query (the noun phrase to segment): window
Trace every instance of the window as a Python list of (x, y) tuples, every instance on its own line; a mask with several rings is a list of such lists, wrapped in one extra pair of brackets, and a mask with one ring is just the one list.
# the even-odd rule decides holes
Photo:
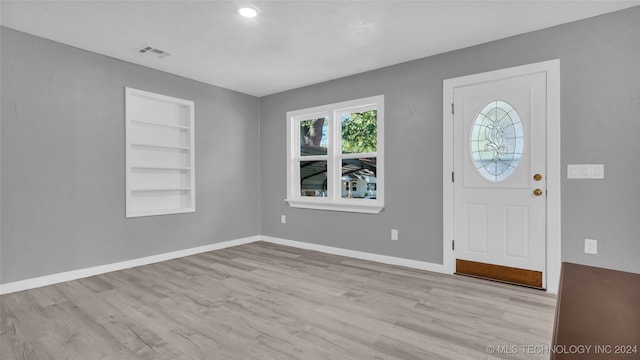
[(293, 111), (287, 113), (287, 201), (291, 207), (370, 213), (379, 213), (384, 205), (384, 171), (383, 135), (384, 127), (384, 95)]
[(524, 147), (524, 129), (518, 113), (510, 104), (504, 101), (496, 100), (485, 105), (476, 117), (472, 128), (470, 142), (471, 157), (478, 172), (486, 179), (492, 182), (500, 182), (505, 180), (514, 173), (520, 162)]
[(194, 102), (129, 88), (126, 88), (126, 218), (154, 215), (195, 212), (194, 149)]

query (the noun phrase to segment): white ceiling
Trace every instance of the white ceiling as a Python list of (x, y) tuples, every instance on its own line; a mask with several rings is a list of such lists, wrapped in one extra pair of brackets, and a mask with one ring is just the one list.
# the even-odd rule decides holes
[[(6, 1), (1, 2), (1, 22), (4, 26), (91, 51), (252, 95), (261, 96), (362, 72), (581, 19), (638, 5), (640, 1), (532, 1), (518, 0), (486, 1), (482, 0), (464, 1), (251, 1)], [(260, 16), (252, 19), (242, 18), (237, 11), (241, 4), (253, 4), (261, 10)], [(163, 58), (139, 54), (138, 49), (149, 45), (171, 52), (171, 56)]]

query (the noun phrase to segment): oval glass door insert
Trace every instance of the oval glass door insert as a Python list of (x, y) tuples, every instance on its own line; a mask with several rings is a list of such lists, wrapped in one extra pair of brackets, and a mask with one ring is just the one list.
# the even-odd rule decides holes
[(524, 129), (520, 117), (515, 108), (505, 101), (496, 100), (485, 105), (475, 118), (471, 131), (470, 142), (471, 157), (476, 169), (482, 177), (491, 182), (500, 182), (505, 180), (514, 173), (520, 162), (524, 148)]

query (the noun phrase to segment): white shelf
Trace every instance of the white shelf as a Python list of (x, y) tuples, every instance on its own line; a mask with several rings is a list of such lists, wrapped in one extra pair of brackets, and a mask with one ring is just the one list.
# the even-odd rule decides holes
[(192, 189), (188, 187), (183, 187), (185, 188), (134, 188), (130, 190), (133, 192), (157, 192), (176, 191), (188, 191)]
[(177, 125), (161, 123), (150, 121), (134, 119), (129, 121), (136, 124), (141, 124), (160, 127), (165, 127), (178, 129), (185, 130), (190, 130), (192, 129), (188, 126)]
[(158, 215), (177, 214), (195, 212), (192, 210), (181, 208), (165, 208), (167, 209), (162, 208), (164, 209), (144, 210), (136, 211), (133, 215), (128, 217), (137, 217), (154, 216)]
[(138, 170), (168, 170), (183, 171), (187, 171), (192, 169), (189, 167), (173, 167), (153, 166), (131, 166), (131, 169)]
[(189, 150), (192, 148), (188, 147), (180, 146), (164, 145), (158, 144), (138, 143), (131, 143), (131, 146), (136, 147), (143, 147), (160, 148), (164, 149), (185, 150)]
[(126, 218), (156, 215), (195, 212), (194, 106), (194, 102), (134, 89), (126, 88), (126, 204)]

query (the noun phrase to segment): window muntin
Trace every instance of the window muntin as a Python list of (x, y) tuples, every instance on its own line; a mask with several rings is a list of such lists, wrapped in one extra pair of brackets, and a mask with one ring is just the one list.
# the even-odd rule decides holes
[(377, 213), (383, 208), (383, 142), (384, 96), (367, 98), (295, 111), (287, 112), (288, 124), (288, 132), (287, 201), (291, 206), (331, 210)]

